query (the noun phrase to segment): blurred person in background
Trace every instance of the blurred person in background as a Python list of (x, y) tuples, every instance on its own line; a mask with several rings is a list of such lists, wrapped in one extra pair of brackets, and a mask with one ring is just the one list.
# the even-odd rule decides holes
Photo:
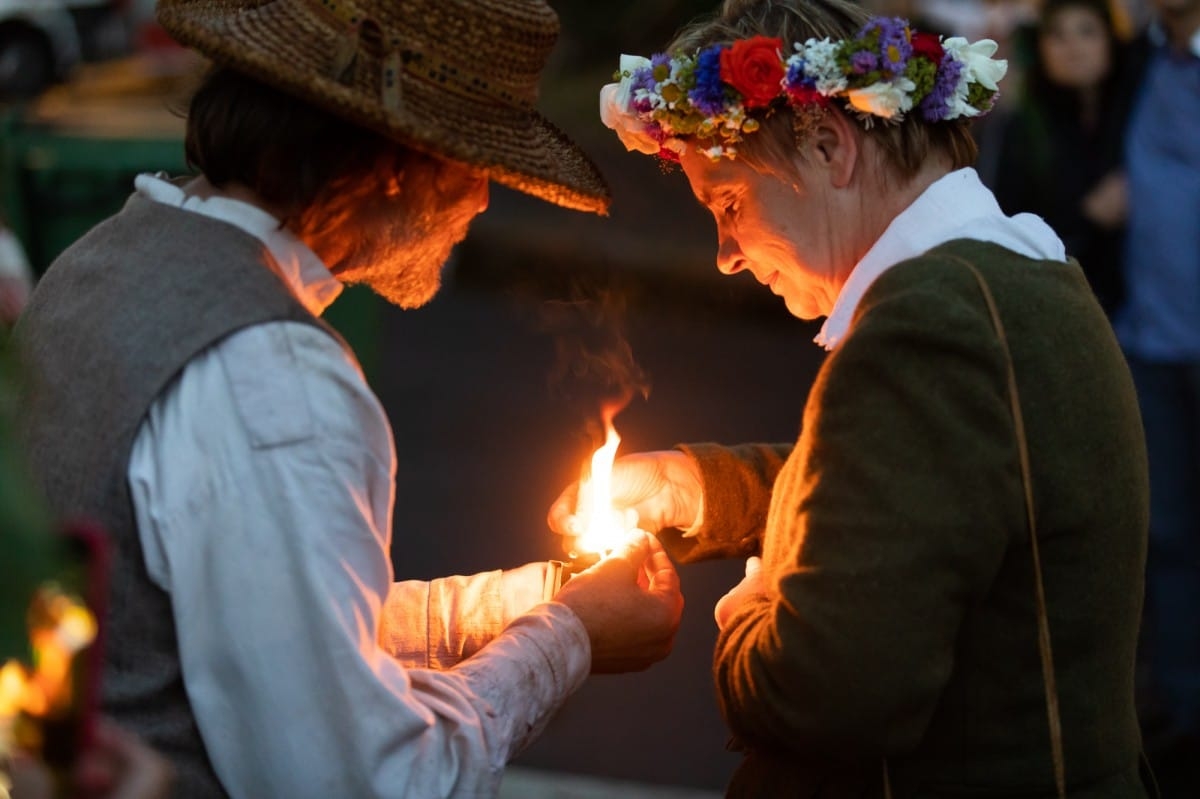
[(1143, 415), (1150, 460), (1151, 517), (1147, 588), (1146, 640), (1151, 704), (1145, 715), (1148, 754), (1159, 773), (1193, 795), (1200, 791), (1200, 132), (1200, 0), (1152, 0), (1155, 18), (1131, 53), (1130, 82), (1137, 87), (1125, 143), (1125, 167), (1128, 183), (1128, 230), (1124, 253), (1126, 300), (1115, 320), (1116, 331), (1133, 371)]
[(995, 196), (1006, 213), (1031, 212), (1039, 215), (1062, 237), (1068, 253), (1080, 263), (1103, 308), (1111, 316), (1121, 301), (1121, 236), (1125, 219), (1124, 188), (1119, 166), (1122, 158), (1121, 145), (1127, 102), (1117, 91), (1121, 47), (1107, 0), (1045, 0), (1037, 26), (1034, 59), (1027, 73), (1025, 89), (1004, 123), (999, 160), (993, 181)]
[[(679, 162), (696, 198), (716, 219), (721, 273), (750, 272), (800, 319), (827, 317), (817, 341), (830, 351), (807, 398), (796, 443), (725, 445), (705, 443), (620, 458), (612, 476), (613, 499), (684, 560), (751, 555), (744, 580), (718, 603), (715, 679), (721, 711), (744, 755), (728, 793), (748, 797), (1075, 797), (1133, 799), (1147, 795), (1139, 776), (1140, 739), (1134, 697), (1135, 655), (1142, 604), (1148, 499), (1142, 432), (1132, 380), (1109, 324), (1080, 269), (1045, 222), (1032, 214), (1005, 215), (974, 171), (970, 121), (990, 110), (1005, 70), (993, 42), (923, 35), (898, 18), (869, 18), (859, 6), (835, 0), (727, 0), (715, 15), (687, 26), (663, 56), (621, 56), (621, 80), (601, 90), (601, 116), (629, 148)], [(550, 508), (550, 527), (570, 535), (577, 485)]]
[(19, 427), (34, 476), (57, 516), (94, 518), (116, 539), (102, 694), (105, 712), (173, 760), (177, 797), (493, 796), (506, 763), (534, 739), (590, 672), (641, 670), (669, 654), (682, 609), (677, 576), (660, 545), (643, 533), (555, 592), (546, 563), (441, 580), (393, 582), (391, 543), (396, 453), (389, 421), (345, 343), (318, 318), (346, 283), (363, 283), (401, 307), (419, 307), (436, 295), (446, 257), (487, 203), (490, 179), (564, 207), (603, 213), (608, 190), (589, 158), (534, 109), (538, 80), (558, 33), (558, 18), (544, 0), (453, 0), (292, 2), (161, 0), (157, 16), (165, 31), (215, 62), (188, 110), (186, 146), (195, 179), (141, 175), (124, 209), (86, 234), (46, 270), (15, 333), (30, 378)]
[(10, 327), (14, 324), (28, 301), (33, 284), (32, 272), (23, 247), (13, 232), (0, 219), (0, 330)]

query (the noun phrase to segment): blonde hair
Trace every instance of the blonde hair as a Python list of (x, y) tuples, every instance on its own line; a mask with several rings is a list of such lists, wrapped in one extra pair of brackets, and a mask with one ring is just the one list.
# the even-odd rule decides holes
[[(788, 52), (793, 44), (813, 38), (838, 40), (853, 37), (871, 17), (863, 7), (846, 0), (726, 0), (713, 16), (696, 20), (681, 30), (667, 48), (668, 52), (694, 52), (707, 46), (760, 36), (781, 38)], [(944, 155), (954, 170), (972, 165), (979, 154), (966, 120), (926, 123), (918, 113), (910, 113), (899, 123), (877, 122), (863, 133), (878, 146), (883, 162), (902, 185), (913, 178), (931, 155)], [(799, 143), (812, 121), (812, 108), (776, 113), (763, 121), (761, 129), (738, 144), (738, 157), (760, 172), (789, 171)], [(831, 113), (847, 113), (838, 107)]]

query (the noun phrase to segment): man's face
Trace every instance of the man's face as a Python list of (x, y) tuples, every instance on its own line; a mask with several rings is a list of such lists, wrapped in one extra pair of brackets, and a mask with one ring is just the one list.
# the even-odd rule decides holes
[(341, 282), (366, 285), (387, 300), (403, 308), (416, 308), (430, 301), (439, 289), (441, 272), (454, 246), (465, 237), (470, 221), (488, 206), (488, 179), (483, 173), (461, 164), (430, 158), (417, 158), (405, 166), (404, 173), (381, 180), (377, 189), (362, 193), (344, 207), (329, 207), (323, 215), (326, 231), (317, 231), (306, 239)]

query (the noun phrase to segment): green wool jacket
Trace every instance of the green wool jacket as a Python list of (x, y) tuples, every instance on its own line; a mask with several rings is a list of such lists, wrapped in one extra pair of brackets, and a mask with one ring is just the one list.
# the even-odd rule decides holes
[(1008, 403), (1006, 361), (980, 288), (964, 261), (977, 266), (994, 294), (1011, 348), (1030, 454), (1037, 523), (1062, 721), (1068, 795), (1074, 799), (1146, 796), (1138, 776), (1140, 741), (1134, 703), (1134, 673), (1148, 521), (1148, 481), (1142, 429), (1131, 379), (1116, 341), (1077, 264), (1031, 260), (995, 245), (960, 239), (900, 264), (883, 274), (862, 299), (849, 334), (825, 363), (808, 397), (799, 441), (793, 446), (684, 446), (702, 465), (706, 519), (694, 538), (675, 541), (674, 553), (688, 560), (762, 551), (768, 594), (740, 608), (717, 640), (715, 676), (722, 713), (747, 754), (730, 787), (730, 796), (882, 796), (885, 768), (895, 797), (1053, 797), (1054, 779), (1038, 641), (1034, 574), (1014, 424)]

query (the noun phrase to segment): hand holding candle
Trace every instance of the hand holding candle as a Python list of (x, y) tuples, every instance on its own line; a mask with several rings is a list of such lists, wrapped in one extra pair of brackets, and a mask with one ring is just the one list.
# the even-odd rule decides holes
[(609, 556), (571, 579), (554, 599), (571, 608), (587, 630), (592, 649), (592, 673), (615, 673), (641, 670), (664, 658), (670, 653), (681, 618), (683, 602), (677, 574), (668, 556), (656, 539), (642, 530), (625, 537)]

